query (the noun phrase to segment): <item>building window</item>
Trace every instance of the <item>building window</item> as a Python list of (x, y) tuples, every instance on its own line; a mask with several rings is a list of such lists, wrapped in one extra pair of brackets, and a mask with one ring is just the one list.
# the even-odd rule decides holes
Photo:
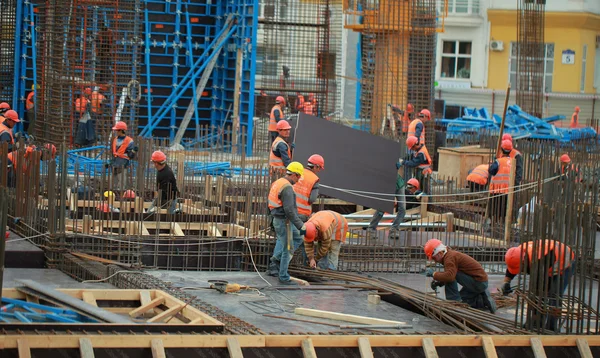
[(583, 45), (582, 58), (582, 62), (581, 81), (581, 85), (580, 89), (581, 93), (585, 93), (585, 79), (586, 75), (587, 55), (587, 45)]
[[(479, 15), (480, 1), (482, 0), (448, 0), (448, 13), (453, 14), (472, 14)], [(438, 13), (445, 13), (445, 2), (442, 0), (437, 0), (438, 8)]]
[[(544, 69), (543, 82), (544, 92), (547, 93), (552, 92), (553, 73), (554, 65), (554, 44), (550, 43), (545, 44)], [(517, 89), (517, 83), (516, 79), (517, 73), (517, 56), (518, 58), (517, 49), (517, 42), (511, 42), (511, 47), (509, 63), (509, 79), (512, 88)], [(532, 90), (531, 86), (529, 90)]]
[(441, 77), (443, 78), (458, 79), (470, 79), (471, 55), (472, 42), (456, 41), (443, 41)]

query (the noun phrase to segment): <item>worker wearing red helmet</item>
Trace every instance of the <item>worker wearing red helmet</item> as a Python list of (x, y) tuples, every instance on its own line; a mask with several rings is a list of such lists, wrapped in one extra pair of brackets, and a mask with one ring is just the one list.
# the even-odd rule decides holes
[(44, 145), (44, 150), (42, 153), (42, 159), (53, 160), (55, 160), (57, 151), (57, 149), (55, 145), (48, 143)]
[[(406, 211), (420, 205), (420, 201), (424, 193), (418, 189), (420, 189), (420, 185), (418, 180), (414, 178), (409, 179), (405, 184), (402, 176), (398, 173), (397, 177), (395, 194), (395, 198), (397, 213), (389, 232), (389, 239), (400, 239), (400, 224), (403, 223), (405, 217)], [(377, 227), (384, 215), (384, 211), (375, 211), (367, 229), (367, 239), (377, 239)]]
[(470, 170), (466, 178), (470, 188), (470, 192), (480, 192), (485, 191), (489, 181), (489, 164), (481, 164)]
[(294, 106), (297, 112), (303, 112), (305, 100), (304, 96), (301, 93), (297, 92), (296, 97), (295, 106)]
[[(537, 273), (538, 277), (529, 279), (532, 291), (528, 291), (535, 295), (550, 297), (547, 305), (560, 309), (562, 304), (561, 299), (568, 285), (575, 266), (575, 254), (569, 246), (556, 240), (544, 239), (525, 242), (516, 247), (509, 248), (505, 256), (505, 262), (507, 266), (503, 285), (498, 290), (507, 296), (512, 290), (510, 283), (520, 272), (528, 274)], [(530, 305), (532, 320), (528, 321), (533, 327), (526, 323), (526, 329), (538, 329), (543, 328), (557, 332), (560, 330), (556, 317), (551, 314), (546, 317)]]
[(10, 106), (7, 102), (3, 102), (1, 103), (0, 104), (0, 116), (0, 121), (3, 121), (4, 113), (12, 108)]
[(581, 107), (577, 106), (574, 108), (574, 112), (572, 115), (570, 123), (570, 128), (577, 128), (579, 124), (579, 118), (580, 108)]
[(175, 214), (180, 212), (177, 200), (179, 192), (176, 178), (171, 168), (167, 163), (167, 158), (165, 153), (161, 151), (154, 151), (151, 156), (150, 162), (151, 161), (157, 171), (156, 182), (156, 188), (159, 194), (159, 196), (153, 200), (151, 207), (147, 211), (147, 213), (152, 213), (156, 212), (157, 208), (169, 208), (169, 214)]
[[(491, 296), (488, 287), (488, 276), (480, 263), (468, 255), (451, 249), (447, 247), (439, 240), (435, 239), (431, 239), (424, 245), (424, 251), (428, 259), (444, 265), (444, 272), (436, 272), (431, 268), (426, 269), (426, 276), (434, 278), (431, 286), (435, 291), (437, 287), (445, 287), (445, 295), (447, 300), (457, 301), (461, 301), (476, 309), (486, 309), (493, 313), (496, 311), (496, 305), (494, 300)], [(458, 283), (463, 287), (459, 292), (458, 288)]]
[(414, 136), (409, 136), (406, 141), (406, 144), (408, 148), (412, 153), (409, 160), (401, 160), (395, 165), (399, 169), (403, 166), (407, 168), (415, 169), (415, 177), (420, 182), (424, 192), (429, 192), (429, 178), (433, 171), (432, 169), (433, 163), (424, 142), (419, 142), (418, 138)]
[(312, 94), (309, 94), (308, 99), (304, 102), (302, 112), (309, 115), (315, 116), (317, 115), (316, 110), (316, 102), (314, 93), (310, 93)]
[(276, 104), (272, 108), (270, 113), (268, 130), (271, 138), (271, 143), (275, 140), (278, 134), (277, 124), (282, 120), (284, 120), (284, 113), (283, 108), (286, 102), (283, 96), (276, 96)]
[(113, 176), (115, 180), (115, 185), (113, 189), (120, 189), (119, 183), (121, 182), (120, 176), (122, 176), (126, 168), (128, 168), (130, 164), (130, 160), (134, 159), (138, 150), (134, 143), (133, 139), (126, 134), (127, 129), (127, 125), (124, 121), (119, 121), (111, 128), (114, 132), (111, 149), (112, 158), (108, 165), (113, 168)]
[(306, 222), (312, 213), (312, 205), (316, 200), (319, 194), (319, 177), (316, 175), (323, 170), (325, 165), (323, 156), (317, 154), (313, 154), (308, 159), (303, 175), (297, 183), (293, 186), (296, 197), (296, 202), (300, 219), (304, 222)]
[(564, 180), (568, 178), (573, 179), (578, 182), (582, 182), (583, 178), (580, 176), (578, 168), (572, 163), (571, 159), (568, 154), (564, 154), (560, 156), (560, 161), (561, 169), (560, 173), (561, 177), (560, 180)]
[(92, 92), (92, 88), (86, 87), (81, 91), (81, 96), (74, 101), (75, 113), (78, 116), (77, 131), (75, 138), (75, 144), (82, 146), (89, 146), (96, 142), (95, 121), (91, 113), (91, 104), (90, 97)]
[(512, 141), (506, 139), (501, 142), (501, 157), (489, 166), (488, 172), (491, 178), (490, 182), (489, 189), (491, 195), (488, 204), (488, 212), (489, 216), (484, 223), (484, 228), (486, 232), (490, 232), (490, 226), (493, 221), (499, 224), (503, 223), (504, 219), (506, 215), (507, 195), (510, 189), (515, 184), (510, 182), (511, 165), (514, 165), (514, 160), (510, 158), (510, 152), (513, 150)]
[(342, 243), (345, 243), (346, 235), (348, 231), (348, 222), (342, 215), (336, 212), (328, 210), (318, 212), (311, 216), (306, 225), (306, 233), (304, 237), (304, 245), (305, 251), (310, 267), (314, 268), (318, 267), (324, 269), (337, 270), (339, 255)]
[(407, 136), (415, 136), (418, 140), (418, 144), (425, 144), (425, 130), (423, 121), (431, 120), (431, 115), (429, 110), (424, 109), (419, 112), (418, 116), (414, 120), (410, 122), (408, 129)]
[(408, 133), (410, 125), (412, 118), (411, 118), (414, 113), (414, 108), (412, 104), (408, 103), (406, 109), (403, 114), (402, 123), (402, 132), (404, 133)]
[(9, 110), (4, 113), (4, 122), (0, 123), (0, 144), (4, 143), (8, 143), (8, 151), (9, 153), (16, 150), (17, 146), (14, 139), (13, 130), (15, 125), (20, 122), (17, 112), (13, 110)]
[[(507, 133), (502, 135), (502, 141), (509, 140), (512, 144), (513, 148), (509, 154), (509, 157), (515, 161), (515, 180), (514, 185), (516, 186), (520, 185), (522, 180), (523, 174), (523, 157), (520, 151), (518, 151), (515, 147), (513, 139), (510, 134)], [(497, 157), (499, 158), (502, 156), (500, 152)]]
[(282, 120), (277, 123), (276, 128), (278, 132), (277, 138), (272, 142), (269, 160), (270, 172), (273, 177), (280, 177), (286, 172), (286, 168), (292, 161), (292, 146), (286, 141), (289, 140), (291, 127), (287, 120)]

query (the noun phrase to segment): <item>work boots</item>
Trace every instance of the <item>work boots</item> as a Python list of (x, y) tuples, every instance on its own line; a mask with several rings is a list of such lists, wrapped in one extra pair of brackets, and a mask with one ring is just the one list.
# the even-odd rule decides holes
[(378, 239), (377, 230), (373, 228), (368, 228), (366, 231), (366, 237), (368, 240), (371, 239)]
[(485, 292), (481, 294), (483, 301), (483, 306), (486, 308), (493, 314), (497, 311), (496, 305), (494, 300), (490, 295), (488, 290), (485, 291)]
[(392, 227), (389, 232), (389, 239), (393, 239), (398, 240), (400, 237), (400, 232), (398, 228), (396, 228)]

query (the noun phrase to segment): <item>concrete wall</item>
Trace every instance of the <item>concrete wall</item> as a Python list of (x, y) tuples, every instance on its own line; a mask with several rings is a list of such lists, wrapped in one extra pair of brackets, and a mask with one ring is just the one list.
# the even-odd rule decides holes
[[(546, 12), (588, 12), (600, 15), (600, 1), (596, 0), (546, 0)], [(517, 10), (517, 0), (484, 0), (488, 5), (490, 9), (509, 10)]]

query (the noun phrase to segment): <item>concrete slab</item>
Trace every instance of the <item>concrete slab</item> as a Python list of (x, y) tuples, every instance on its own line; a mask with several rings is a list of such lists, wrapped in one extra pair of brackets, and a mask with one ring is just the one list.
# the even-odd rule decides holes
[(3, 285), (1, 286), (8, 288), (19, 286), (18, 279), (30, 279), (48, 286), (55, 288), (76, 289), (80, 288), (99, 289), (118, 289), (114, 286), (107, 283), (82, 283), (75, 280), (59, 270), (53, 269), (9, 269), (4, 270)]

